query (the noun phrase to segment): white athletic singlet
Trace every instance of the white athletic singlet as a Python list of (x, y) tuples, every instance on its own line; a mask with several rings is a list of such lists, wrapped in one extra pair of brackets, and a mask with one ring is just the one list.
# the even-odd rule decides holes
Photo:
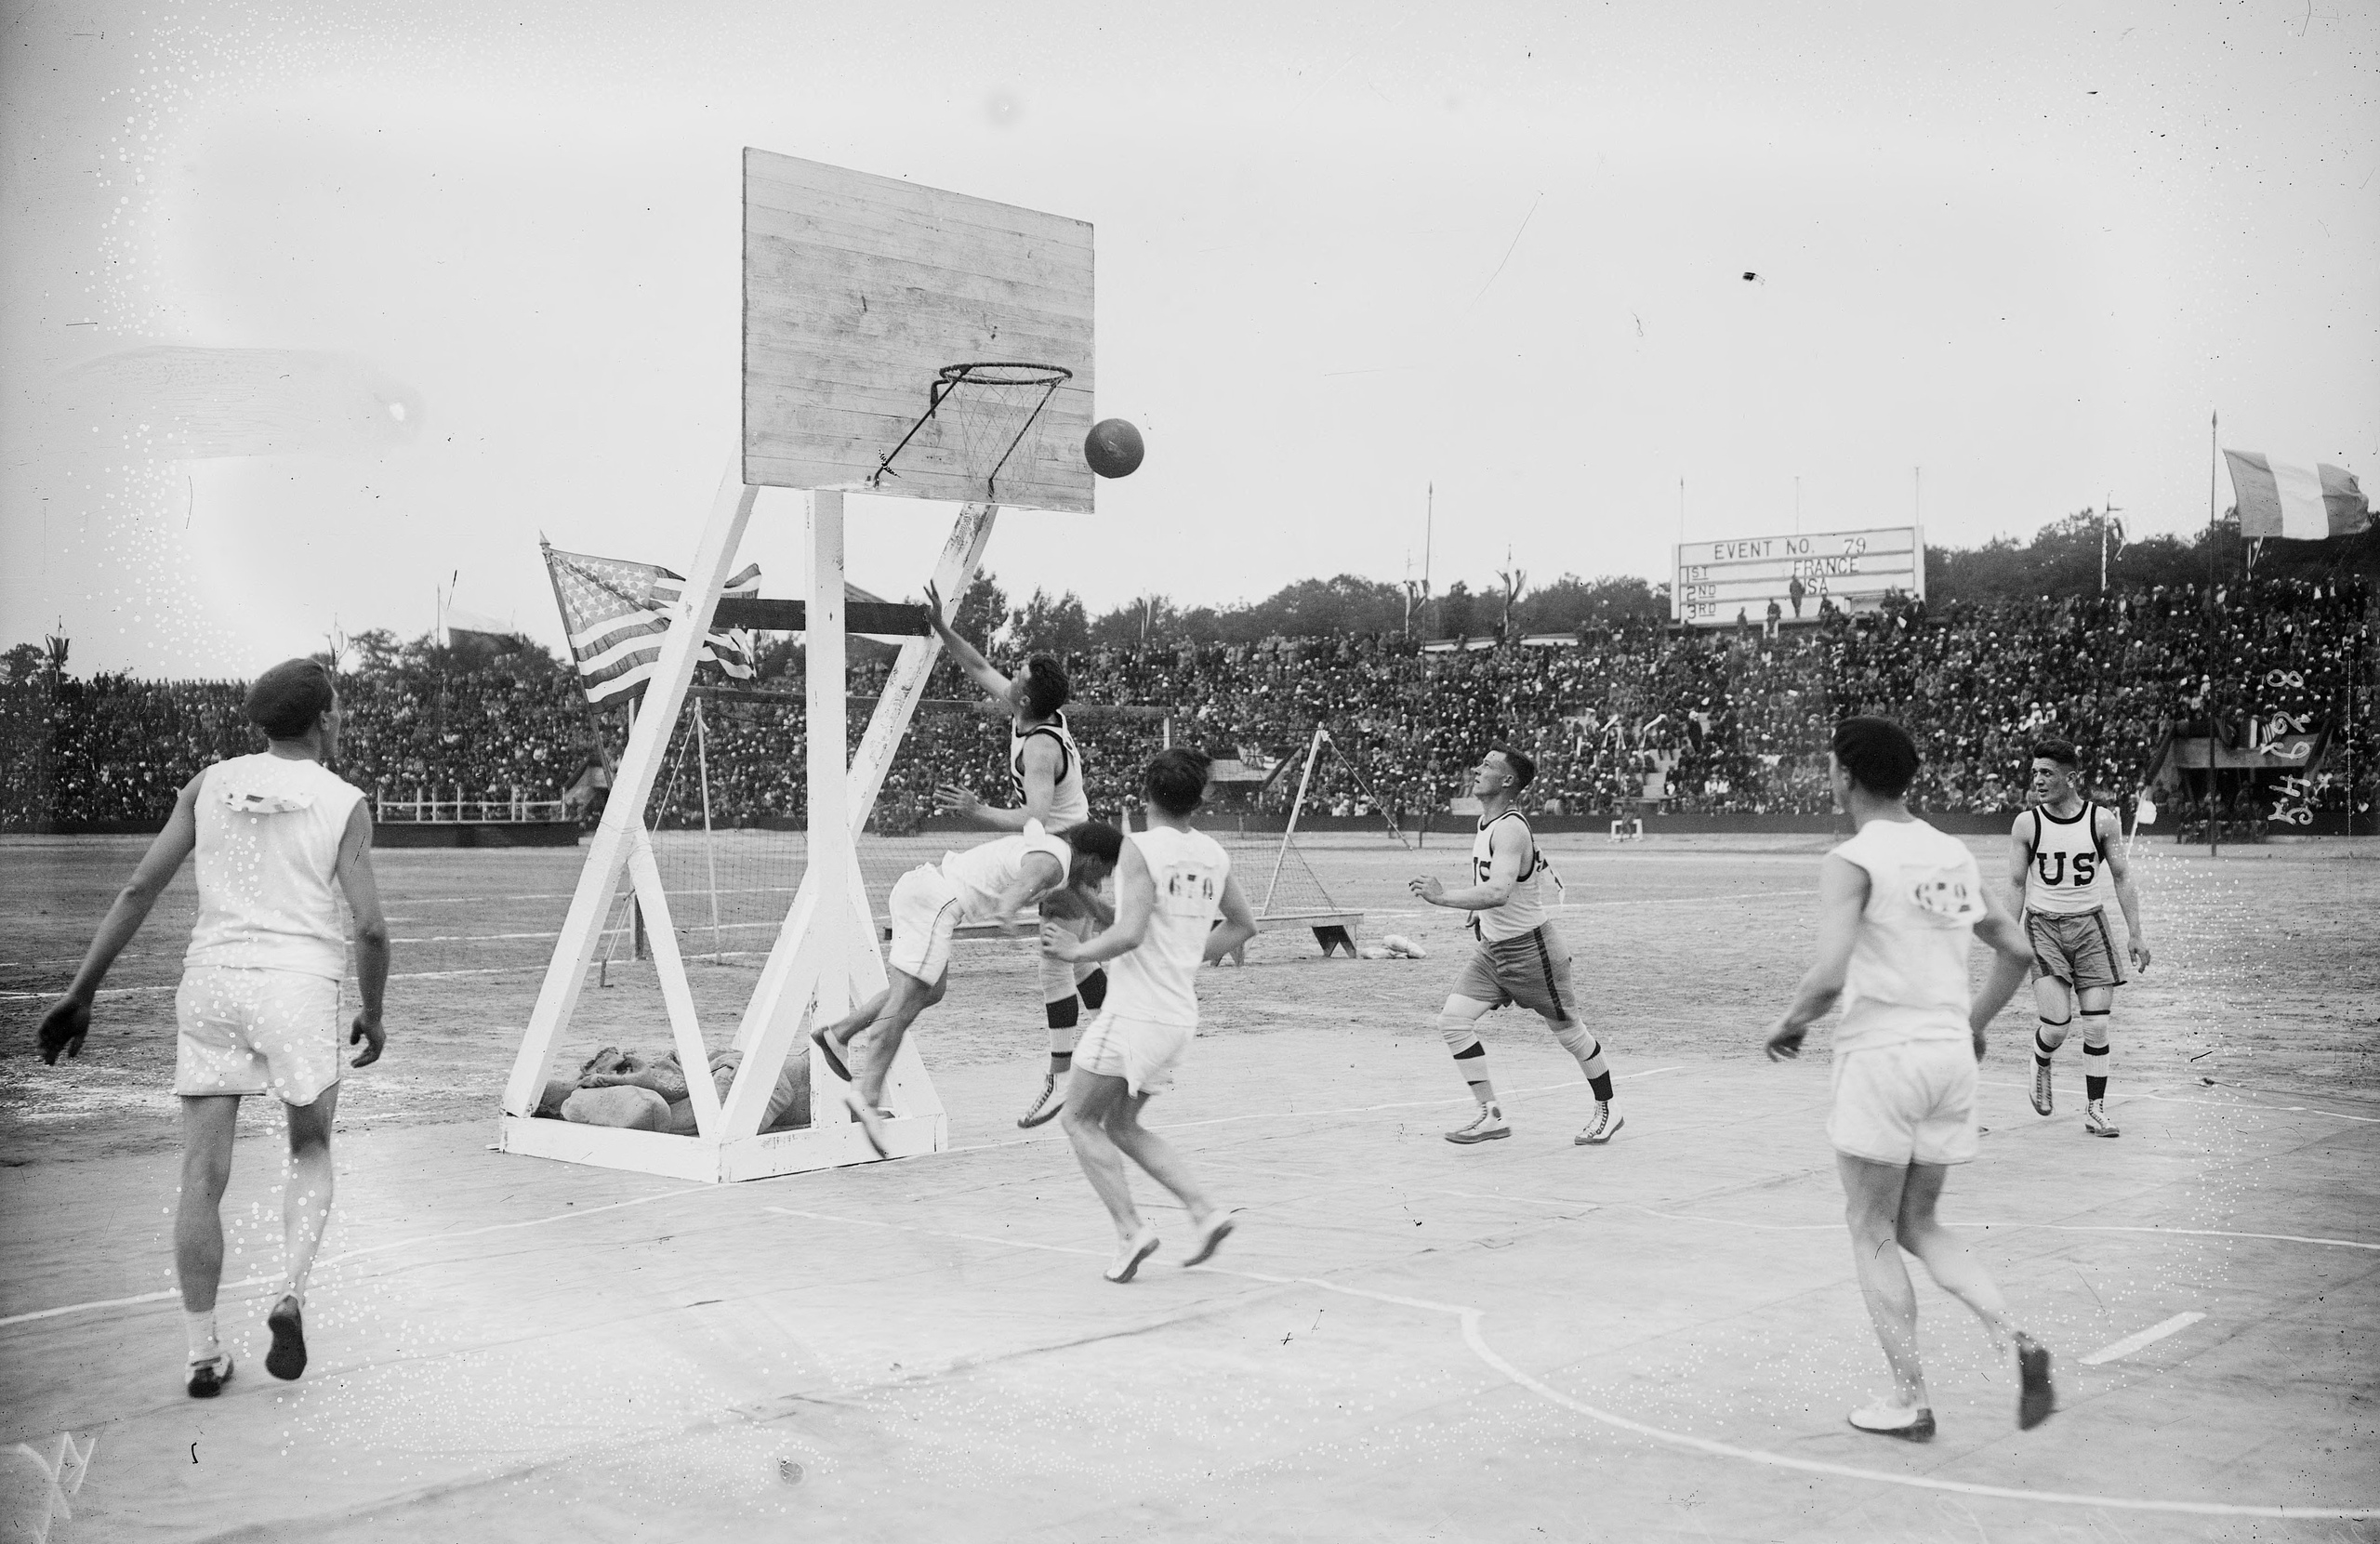
[(1478, 825), (1472, 853), (1474, 883), (1488, 883), (1492, 866), (1491, 829), (1499, 821), (1517, 820), (1528, 843), (1527, 855), (1507, 901), (1499, 906), (1473, 910), (1470, 923), (1483, 942), (1498, 942), (1525, 935), (1546, 922), (1539, 878), (1549, 865), (1543, 854), (1537, 849), (1526, 818), (1516, 811), (1508, 812)]
[(1981, 871), (1967, 846), (1922, 821), (1871, 820), (1832, 851), (1867, 872), (1871, 889), (1846, 972), (1842, 1019), (1832, 1036), (1836, 1054), (1906, 1041), (1968, 1037), (1969, 959), (1973, 928), (1987, 916)]
[(346, 975), (347, 942), (336, 869), (340, 841), (363, 792), (315, 761), (260, 753), (220, 761), (202, 773), (194, 808), (198, 911), (185, 966), (277, 970), (338, 980)]
[(998, 900), (1016, 880), (1027, 854), (1041, 851), (1055, 859), (1062, 878), (1069, 870), (1071, 851), (1064, 839), (1049, 834), (1038, 822), (1028, 822), (1022, 833), (1000, 838), (964, 851), (946, 851), (939, 868), (957, 891), (964, 922), (998, 921)]
[(1020, 803), (1026, 797), (1022, 753), (1027, 742), (1045, 735), (1057, 743), (1061, 757), (1046, 825), (1052, 833), (1060, 833), (1089, 819), (1090, 813), (1083, 777), (1081, 757), (1062, 711), (1054, 714), (1050, 721), (1020, 733), (1012, 719), (1010, 747), (1010, 769)]
[(2096, 806), (2085, 799), (2078, 814), (2063, 821), (2037, 805), (2027, 812), (2033, 818), (2033, 860), (2026, 877), (2025, 905), (2028, 911), (2052, 915), (2079, 915), (2104, 908), (2114, 900), (2112, 878), (2107, 871), (2107, 851), (2096, 829)]
[(1230, 872), (1229, 855), (1211, 838), (1200, 832), (1157, 826), (1126, 837), (1140, 851), (1155, 883), (1155, 906), (1142, 944), (1107, 963), (1110, 984), (1104, 1010), (1121, 1017), (1178, 1025), (1194, 1025), (1198, 1022), (1195, 983)]

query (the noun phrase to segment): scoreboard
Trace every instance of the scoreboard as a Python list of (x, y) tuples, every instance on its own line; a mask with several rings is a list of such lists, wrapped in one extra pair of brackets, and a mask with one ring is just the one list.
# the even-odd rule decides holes
[(1763, 625), (1770, 601), (1776, 601), (1785, 623), (1816, 620), (1821, 599), (1831, 600), (1838, 611), (1877, 611), (1888, 591), (1922, 599), (1924, 593), (1922, 532), (1918, 527), (1890, 528), (1682, 544), (1677, 547), (1673, 594), (1673, 621), (1698, 626), (1734, 626), (1739, 612), (1752, 626)]

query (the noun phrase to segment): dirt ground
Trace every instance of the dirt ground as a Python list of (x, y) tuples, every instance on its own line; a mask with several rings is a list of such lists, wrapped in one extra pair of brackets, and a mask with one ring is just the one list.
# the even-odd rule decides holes
[[(1959, 1171), (1946, 1216), (2057, 1358), (2059, 1414), (2032, 1433), (2014, 1429), (2007, 1370), (1962, 1308), (1920, 1276), (1921, 1336), (1941, 1438), (1920, 1448), (1851, 1432), (1843, 1413), (1879, 1392), (1882, 1366), (1844, 1243), (1822, 1056), (1771, 1066), (1756, 1045), (1803, 965), (1820, 838), (1553, 844), (1569, 903), (1560, 911), (1630, 1118), (1610, 1146), (1573, 1145), (1587, 1106), (1578, 1070), (1532, 1020), (1497, 1014), (1485, 1031), (1514, 1137), (1472, 1148), (1439, 1140), (1470, 1108), (1432, 1022), (1462, 956), (1454, 915), (1412, 906), (1404, 879), (1461, 872), (1461, 852), (1338, 838), (1307, 849), (1332, 897), (1430, 949), (1425, 961), (1320, 960), (1310, 934), (1275, 933), (1201, 982), (1208, 1034), (1155, 1123), (1242, 1224), (1216, 1260), (1182, 1270), (1183, 1212), (1136, 1186), (1167, 1247), (1129, 1288), (1100, 1278), (1114, 1240), (1058, 1126), (1015, 1129), (1042, 1059), (1031, 962), (1022, 944), (966, 945), (951, 999), (919, 1031), (951, 1127), (947, 1152), (729, 1186), (490, 1153), (495, 1106), (536, 987), (536, 974), (403, 975), (463, 955), (464, 926), (534, 951), (562, 914), (573, 852), (389, 852), (381, 865), (401, 944), (388, 1056), (342, 1094), (337, 1206), (306, 1307), (314, 1360), (296, 1383), (265, 1376), (261, 1323), (281, 1258), (278, 1116), (251, 1108), (226, 1205), (225, 1337), (241, 1370), (219, 1400), (184, 1398), (172, 1250), (171, 988), (190, 905), (186, 877), (123, 969), (84, 1059), (48, 1070), (30, 1055), (31, 1026), (138, 851), (138, 841), (30, 841), (1, 847), (0, 1205), (0, 1532), (19, 1524), (25, 1465), (70, 1434), (98, 1454), (52, 1543), (580, 1538), (653, 1544), (782, 1536), (861, 1540), (1644, 1544), (2380, 1540), (2373, 1411), (2380, 1406), (2378, 959), (2366, 936), (2380, 865), (2347, 842), (2282, 845), (2215, 860), (2149, 845), (2138, 852), (2154, 965), (2119, 1008), (2115, 1142), (2080, 1136), (2070, 1061), (2055, 1119), (2026, 1107), (2021, 1002), (1983, 1074), (1984, 1157)], [(649, 974), (615, 966), (570, 1038), (659, 1044), (662, 1017)], [(752, 966), (694, 965), (712, 1037), (724, 1039)]]
[[(2380, 907), (2380, 847), (2342, 838), (2300, 840), (2208, 855), (2151, 838), (2135, 850), (2153, 965), (2118, 999), (2116, 1077), (2163, 1079), (2177, 1073), (2228, 1085), (2380, 1090), (2380, 956), (2369, 926)], [(1577, 983), (1616, 1063), (1673, 1055), (1749, 1057), (1805, 965), (1820, 838), (1671, 838), (1633, 843), (1559, 836), (1546, 839), (1564, 883), (1558, 922), (1577, 955)], [(177, 1142), (171, 993), (195, 897), (188, 865), (109, 980), (84, 1057), (46, 1069), (32, 1053), (32, 1029), (46, 997), (61, 986), (145, 841), (134, 838), (0, 838), (0, 1166), (155, 1150)], [(585, 851), (580, 850), (383, 851), (376, 864), (398, 940), (383, 1062), (346, 1081), (339, 1115), (343, 1128), (418, 1125), (492, 1117), (539, 986), (536, 969), (445, 975), (469, 959), (456, 938), (508, 936), (513, 960), (536, 960), (562, 917)], [(1310, 932), (1269, 932), (1250, 945), (1247, 969), (1218, 969), (1203, 984), (1207, 1036), (1264, 1036), (1353, 1024), (1394, 1036), (1427, 1034), (1465, 947), (1458, 914), (1419, 905), (1404, 887), (1417, 873), (1459, 878), (1463, 859), (1450, 843), (1408, 852), (1382, 836), (1302, 838), (1299, 847), (1334, 903), (1365, 909), (1364, 941), (1401, 931), (1432, 952), (1427, 961), (1323, 960)], [(928, 1066), (1016, 1062), (1021, 1105), (1043, 1044), (1029, 946), (1022, 942), (961, 944), (948, 1000), (919, 1025)], [(666, 1048), (668, 1025), (649, 965), (615, 960), (586, 994), (557, 1065), (602, 1043)], [(725, 1045), (760, 963), (756, 953), (711, 964), (705, 922), (681, 917), (682, 944), (708, 1041)], [(2020, 993), (2000, 1028), (2013, 1065), (2030, 1023), (2029, 993)], [(1540, 1035), (1533, 1020), (1513, 1012), (1491, 1018), (1488, 1037)], [(1236, 860), (1251, 884), (1266, 877), (1270, 852), (1251, 845)], [(2004, 843), (1975, 838), (1988, 876), (2004, 871)], [(243, 1121), (279, 1123), (276, 1113), (251, 1107)]]

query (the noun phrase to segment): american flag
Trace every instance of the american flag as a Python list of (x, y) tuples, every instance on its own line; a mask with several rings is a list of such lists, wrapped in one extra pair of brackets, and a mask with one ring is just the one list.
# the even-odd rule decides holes
[[(589, 702), (598, 705), (640, 694), (657, 664), (669, 621), (666, 609), (681, 600), (684, 577), (656, 565), (562, 551), (540, 541), (572, 649)], [(754, 648), (747, 629), (731, 628), (709, 631), (698, 656), (732, 678), (747, 680), (754, 675)], [(751, 563), (725, 582), (724, 596), (748, 596), (759, 592), (760, 567)]]

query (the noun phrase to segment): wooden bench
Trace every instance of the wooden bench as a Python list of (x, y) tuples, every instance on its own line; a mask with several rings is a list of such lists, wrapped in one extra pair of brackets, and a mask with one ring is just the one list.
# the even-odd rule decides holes
[[(1343, 948), (1349, 958), (1357, 957), (1354, 933), (1365, 915), (1361, 910), (1318, 910), (1279, 913), (1257, 917), (1258, 933), (1302, 928), (1310, 928), (1327, 958), (1337, 949)], [(1245, 944), (1224, 957), (1244, 967)]]

